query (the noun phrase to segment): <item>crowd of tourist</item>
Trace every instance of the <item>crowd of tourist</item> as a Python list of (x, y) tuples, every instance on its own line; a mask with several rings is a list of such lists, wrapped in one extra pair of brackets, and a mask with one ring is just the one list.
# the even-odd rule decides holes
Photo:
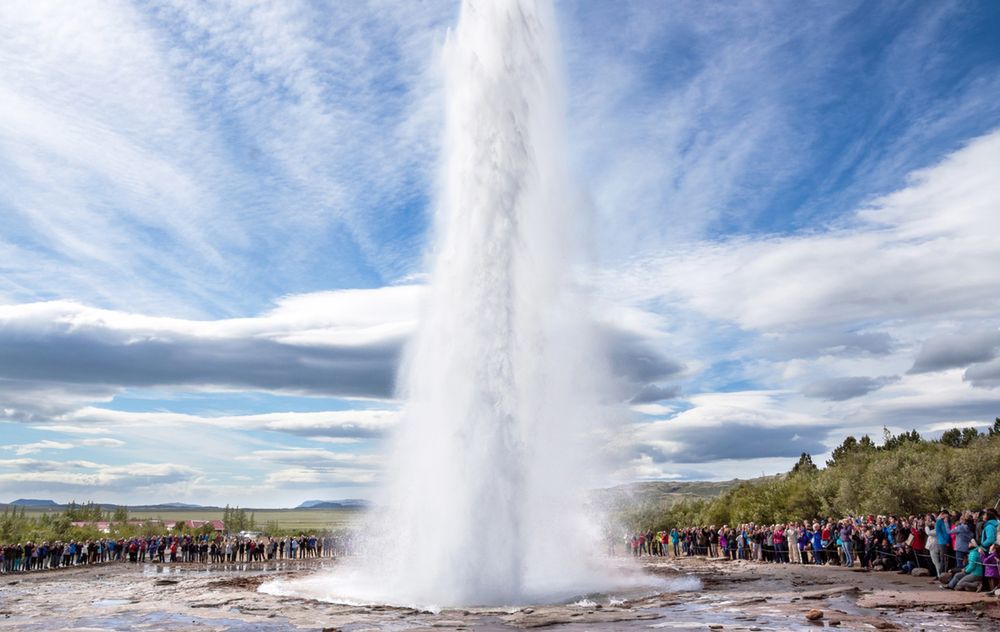
[(949, 581), (943, 587), (960, 590), (996, 590), (1000, 581), (1000, 567), (998, 563), (998, 514), (994, 508), (981, 511), (949, 512), (904, 517), (888, 516), (857, 516), (837, 520), (831, 517), (784, 524), (692, 527), (664, 531), (627, 534), (625, 538), (627, 551), (634, 556), (704, 556), (778, 564), (826, 564), (940, 577)]
[(17, 573), (114, 562), (191, 563), (214, 564), (335, 557), (345, 554), (347, 544), (345, 539), (329, 535), (306, 535), (279, 537), (224, 536), (220, 535), (189, 535), (91, 539), (34, 543), (28, 542), (0, 546), (0, 573)]

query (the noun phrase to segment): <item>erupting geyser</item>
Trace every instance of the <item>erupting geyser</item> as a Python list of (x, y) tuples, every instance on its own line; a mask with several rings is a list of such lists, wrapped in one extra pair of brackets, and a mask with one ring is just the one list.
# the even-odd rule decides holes
[(408, 595), (418, 602), (454, 604), (511, 603), (579, 585), (584, 569), (573, 567), (580, 554), (589, 550), (582, 527), (580, 490), (589, 429), (597, 408), (598, 354), (590, 353), (594, 337), (585, 305), (575, 293), (570, 277), (577, 252), (579, 223), (563, 168), (561, 77), (551, 5), (545, 0), (497, 0), (463, 3), (458, 26), (446, 44), (446, 133), (427, 310), (401, 370), (400, 388), (407, 402), (389, 471), (388, 521), (396, 537), (389, 581), (395, 581), (394, 595)]
[(600, 387), (607, 382), (586, 302), (571, 280), (580, 254), (581, 219), (564, 171), (562, 80), (551, 5), (547, 0), (469, 0), (462, 5), (458, 26), (444, 45), (446, 124), (427, 302), (421, 324), (405, 355), (399, 379), (400, 395), (406, 402), (393, 443), (379, 513), (370, 528), (363, 569), (339, 572), (307, 591), (286, 591), (342, 601), (448, 606), (510, 604), (556, 600), (611, 586), (607, 571), (592, 563), (604, 548), (596, 542), (596, 524), (583, 516), (584, 490), (595, 481), (594, 437), (601, 406)]

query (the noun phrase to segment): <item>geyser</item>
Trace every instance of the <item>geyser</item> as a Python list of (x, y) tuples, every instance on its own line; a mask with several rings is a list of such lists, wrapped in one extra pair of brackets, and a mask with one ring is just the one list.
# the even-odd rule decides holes
[(468, 606), (547, 602), (620, 586), (602, 563), (597, 522), (584, 516), (584, 490), (598, 481), (594, 444), (602, 415), (605, 354), (598, 350), (586, 299), (573, 280), (581, 254), (582, 221), (564, 170), (562, 79), (551, 4), (546, 0), (464, 1), (457, 28), (449, 35), (444, 48), (446, 123), (427, 300), (421, 323), (406, 353), (399, 376), (400, 397), (406, 402), (393, 441), (380, 508), (366, 531), (367, 548), (361, 565), (294, 586), (266, 586), (266, 590), (345, 602), (432, 606)]
[(463, 3), (459, 23), (445, 45), (446, 126), (428, 300), (422, 322), (400, 370), (400, 395), (407, 401), (390, 463), (386, 519), (396, 539), (387, 577), (395, 593), (421, 603), (462, 604), (510, 603), (579, 588), (585, 569), (575, 563), (590, 549), (581, 514), (585, 466), (594, 467), (586, 448), (597, 407), (600, 354), (594, 353), (587, 307), (570, 279), (579, 253), (580, 223), (572, 203), (563, 163), (561, 75), (551, 6), (547, 0), (495, 0)]

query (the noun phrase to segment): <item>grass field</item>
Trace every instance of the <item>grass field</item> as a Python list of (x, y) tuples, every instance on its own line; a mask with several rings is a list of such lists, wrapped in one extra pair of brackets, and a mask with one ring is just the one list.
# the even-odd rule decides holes
[[(354, 526), (365, 510), (356, 508), (345, 508), (341, 509), (270, 509), (248, 510), (252, 511), (258, 530), (270, 522), (276, 522), (281, 530), (299, 530), (306, 532), (347, 528)], [(201, 520), (223, 519), (223, 509), (149, 509), (137, 508), (129, 512), (130, 519), (149, 519), (154, 518), (166, 521)], [(45, 513), (55, 513), (59, 510), (27, 508), (26, 513), (29, 517), (37, 517)]]
[[(287, 509), (264, 509), (252, 511), (257, 527), (261, 528), (269, 522), (276, 522), (281, 530), (301, 530), (305, 532), (346, 528), (353, 526), (364, 510), (353, 509), (317, 509), (313, 510)], [(222, 510), (178, 509), (180, 510), (147, 512), (140, 510), (130, 513), (130, 517), (135, 519), (152, 518), (160, 518), (164, 520), (201, 520), (222, 519)]]

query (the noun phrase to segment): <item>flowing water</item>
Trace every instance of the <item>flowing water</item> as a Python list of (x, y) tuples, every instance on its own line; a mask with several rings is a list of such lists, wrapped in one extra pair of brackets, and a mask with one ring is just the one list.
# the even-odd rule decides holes
[(571, 274), (580, 260), (583, 225), (564, 168), (562, 76), (552, 6), (548, 0), (464, 1), (457, 26), (449, 35), (443, 51), (446, 121), (439, 191), (436, 204), (429, 295), (421, 325), (404, 358), (399, 381), (400, 395), (406, 402), (389, 463), (382, 512), (372, 527), (366, 567), (318, 582), (311, 592), (345, 600), (446, 606), (524, 603), (560, 599), (611, 586), (608, 572), (586, 554), (597, 549), (594, 526), (582, 516), (583, 490), (596, 481), (599, 468), (591, 448), (601, 415), (604, 356), (596, 347), (586, 299), (574, 286)]

